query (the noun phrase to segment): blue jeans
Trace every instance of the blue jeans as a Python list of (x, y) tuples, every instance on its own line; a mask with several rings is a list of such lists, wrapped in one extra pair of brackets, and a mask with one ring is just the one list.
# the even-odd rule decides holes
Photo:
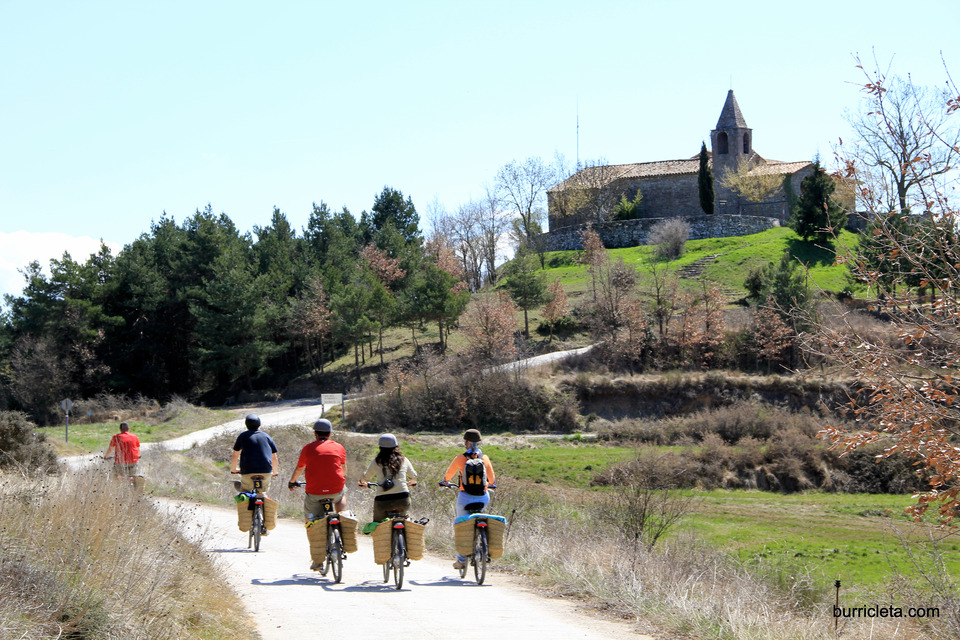
[[(456, 516), (460, 517), (468, 514), (465, 506), (472, 503), (482, 503), (486, 507), (490, 501), (490, 493), (485, 493), (480, 496), (471, 495), (465, 492), (459, 492), (456, 504)], [(457, 552), (457, 561), (463, 563), (467, 558)]]

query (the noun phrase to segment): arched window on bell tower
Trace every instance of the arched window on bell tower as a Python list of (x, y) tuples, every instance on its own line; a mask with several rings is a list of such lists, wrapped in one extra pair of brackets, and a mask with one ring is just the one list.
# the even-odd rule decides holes
[(728, 142), (728, 137), (726, 132), (720, 132), (717, 137), (718, 148), (717, 153), (721, 155), (725, 155), (729, 153)]
[(750, 148), (750, 133), (746, 132), (748, 133), (744, 133), (743, 140), (743, 155), (749, 155), (751, 151)]

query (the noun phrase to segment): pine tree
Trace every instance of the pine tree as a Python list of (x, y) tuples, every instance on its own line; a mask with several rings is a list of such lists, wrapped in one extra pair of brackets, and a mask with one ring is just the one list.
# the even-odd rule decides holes
[(529, 328), (528, 311), (545, 303), (547, 299), (546, 283), (543, 274), (538, 272), (532, 255), (526, 254), (521, 254), (505, 266), (506, 279), (504, 286), (511, 297), (524, 314), (524, 336), (529, 339)]
[(711, 168), (709, 162), (709, 156), (704, 142), (702, 142), (701, 150), (699, 156), (699, 161), (698, 184), (700, 205), (705, 214), (711, 215), (714, 211), (715, 192), (714, 189), (714, 180)]
[(801, 184), (801, 191), (791, 218), (790, 227), (805, 240), (815, 239), (820, 242), (827, 242), (846, 225), (846, 212), (833, 200), (832, 195), (836, 186), (833, 180), (820, 165), (819, 159), (815, 159), (812, 174), (804, 178)]

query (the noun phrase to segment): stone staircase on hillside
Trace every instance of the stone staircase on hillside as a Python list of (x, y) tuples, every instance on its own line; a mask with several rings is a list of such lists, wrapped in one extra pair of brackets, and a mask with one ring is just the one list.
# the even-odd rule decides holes
[[(707, 265), (715, 261), (721, 254), (713, 254), (699, 259), (685, 266), (677, 271), (677, 276), (682, 279), (695, 280), (700, 277)], [(736, 301), (743, 297), (743, 293), (735, 289), (723, 286), (721, 292), (728, 303)]]
[(697, 279), (702, 273), (707, 264), (709, 264), (716, 260), (722, 254), (713, 254), (699, 259), (694, 262), (687, 265), (677, 271), (677, 276), (684, 279)]

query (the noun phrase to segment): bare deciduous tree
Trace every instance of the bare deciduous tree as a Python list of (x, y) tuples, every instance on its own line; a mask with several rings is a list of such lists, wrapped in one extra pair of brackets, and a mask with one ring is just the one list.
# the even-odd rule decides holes
[(471, 201), (459, 206), (455, 212), (451, 214), (442, 209), (434, 209), (432, 213), (433, 241), (438, 236), (444, 238), (443, 243), (451, 248), (460, 260), (465, 280), (471, 291), (478, 291), (483, 285), (483, 267), (485, 244), (483, 224), (483, 214), (480, 203)]
[(547, 291), (549, 298), (549, 302), (543, 307), (543, 317), (549, 323), (550, 329), (550, 340), (552, 340), (553, 334), (553, 328), (557, 321), (566, 316), (569, 312), (569, 308), (568, 297), (558, 277), (547, 287)]
[(493, 293), (482, 294), (474, 298), (461, 320), (461, 326), (469, 342), (468, 352), (474, 357), (488, 363), (496, 363), (516, 359), (517, 351), (514, 335), (517, 325), (516, 317), (518, 309), (510, 297), (504, 292), (498, 291)]
[[(883, 177), (871, 171), (870, 157), (860, 158), (856, 147), (851, 156), (841, 156), (847, 179), (861, 188), (862, 202), (875, 208), (868, 212), (875, 224), (871, 232), (886, 258), (895, 259), (900, 267), (896, 274), (883, 273), (857, 258), (847, 260), (851, 273), (878, 293), (872, 305), (887, 316), (899, 339), (886, 340), (862, 331), (856, 324), (818, 325), (818, 337), (831, 356), (857, 378), (863, 390), (851, 405), (864, 429), (853, 430), (838, 426), (826, 428), (823, 434), (848, 451), (879, 441), (885, 445), (885, 455), (903, 454), (915, 460), (919, 468), (926, 472), (930, 487), (910, 510), (918, 518), (932, 505), (938, 505), (941, 518), (948, 523), (960, 514), (960, 411), (957, 406), (960, 395), (960, 244), (957, 240), (958, 211), (945, 195), (956, 186), (956, 175), (931, 171), (933, 158), (944, 157), (956, 151), (938, 148), (955, 144), (950, 138), (930, 137), (932, 147), (918, 157), (905, 158), (900, 173), (920, 180), (914, 186), (923, 204), (923, 223), (928, 232), (916, 234), (892, 217), (886, 203), (869, 196), (883, 190)], [(896, 92), (887, 91), (887, 79), (880, 71), (869, 74), (864, 88), (869, 98), (868, 111), (879, 114), (882, 121), (875, 130), (888, 148), (896, 145), (895, 137), (902, 128), (896, 109), (888, 108), (887, 102)], [(937, 122), (938, 114), (927, 112), (935, 106), (916, 101), (916, 123)], [(952, 116), (960, 106), (960, 91), (950, 80), (948, 86), (952, 97), (946, 100), (946, 116)], [(930, 291), (920, 306), (911, 298), (909, 283), (915, 281)]]
[(602, 517), (610, 523), (638, 548), (642, 545), (648, 550), (671, 528), (679, 522), (692, 509), (694, 498), (675, 491), (680, 475), (678, 470), (670, 468), (668, 455), (641, 453), (636, 459), (616, 469), (610, 480), (614, 488), (613, 494), (607, 501)]
[(610, 165), (603, 158), (593, 161), (588, 161), (575, 173), (566, 180), (553, 192), (555, 209), (562, 215), (584, 214), (591, 223), (599, 224), (608, 220), (619, 201), (622, 194), (617, 188), (616, 181), (623, 173), (623, 167), (618, 165)]
[(948, 87), (940, 89), (918, 86), (908, 78), (889, 76), (876, 66), (873, 72), (866, 71), (858, 57), (858, 66), (865, 74), (866, 107), (855, 113), (847, 114), (847, 118), (857, 137), (848, 158), (858, 163), (860, 174), (870, 174), (871, 202), (865, 204), (890, 211), (898, 209), (902, 211), (925, 202), (924, 185), (953, 169), (960, 154), (960, 130), (950, 117), (957, 104)]
[(521, 163), (513, 161), (501, 167), (496, 175), (496, 192), (504, 207), (518, 216), (525, 239), (529, 241), (532, 237), (540, 232), (540, 223), (546, 211), (546, 192), (553, 184), (555, 179), (553, 168), (536, 157), (529, 157)]
[(497, 279), (496, 267), (498, 259), (502, 254), (504, 240), (509, 232), (510, 226), (510, 212), (503, 207), (494, 190), (487, 188), (483, 196), (477, 203), (481, 236), (481, 255), (485, 268), (486, 281), (492, 285), (496, 283)]
[(651, 277), (650, 288), (647, 294), (652, 303), (651, 315), (656, 321), (660, 338), (664, 339), (677, 306), (677, 297), (679, 286), (678, 278), (675, 271), (671, 271), (662, 263), (654, 261), (648, 264), (648, 271)]
[(720, 184), (750, 202), (754, 203), (759, 211), (759, 205), (772, 196), (782, 187), (784, 176), (776, 169), (775, 165), (762, 164), (751, 158), (742, 158), (734, 170), (728, 171), (720, 177)]
[(296, 298), (290, 299), (286, 314), (286, 328), (292, 337), (300, 338), (303, 343), (310, 368), (315, 368), (312, 349), (313, 342), (317, 344), (319, 351), (319, 369), (323, 373), (324, 365), (324, 338), (331, 333), (333, 326), (333, 312), (329, 309), (327, 297), (321, 280), (318, 276), (314, 276), (308, 281), (306, 291)]

